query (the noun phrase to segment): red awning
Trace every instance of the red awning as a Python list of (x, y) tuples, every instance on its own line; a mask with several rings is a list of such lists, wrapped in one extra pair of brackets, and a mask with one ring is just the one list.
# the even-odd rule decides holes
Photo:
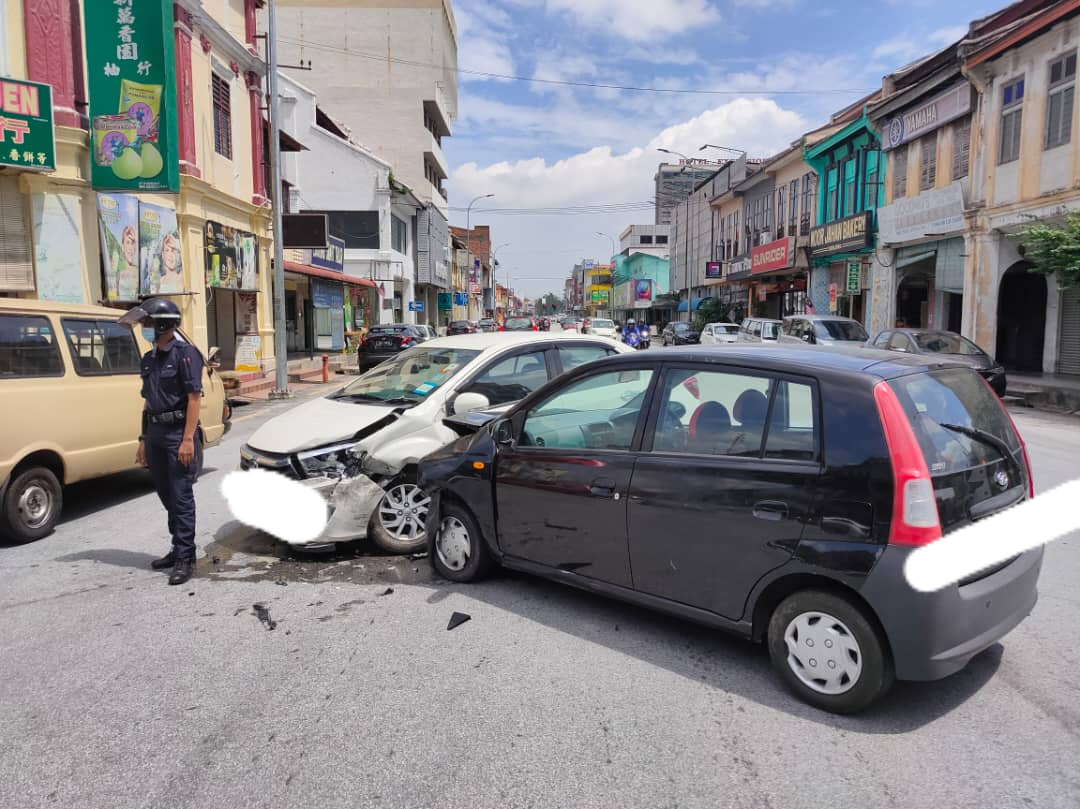
[(338, 281), (347, 284), (374, 288), (376, 285), (374, 281), (329, 270), (286, 260), (284, 264), (284, 271), (315, 277)]

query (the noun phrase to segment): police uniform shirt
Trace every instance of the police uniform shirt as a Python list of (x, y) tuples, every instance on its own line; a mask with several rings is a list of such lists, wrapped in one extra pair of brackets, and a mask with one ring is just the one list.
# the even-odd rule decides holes
[(147, 409), (152, 415), (187, 409), (188, 393), (202, 393), (203, 361), (201, 355), (194, 346), (179, 341), (174, 338), (162, 349), (155, 347), (141, 359), (142, 396), (147, 402)]

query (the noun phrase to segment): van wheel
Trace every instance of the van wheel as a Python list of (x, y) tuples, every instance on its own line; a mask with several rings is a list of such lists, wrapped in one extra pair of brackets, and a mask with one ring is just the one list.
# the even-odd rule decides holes
[(420, 552), (426, 548), (427, 540), (425, 526), (431, 499), (417, 484), (414, 475), (405, 475), (389, 483), (383, 496), (371, 517), (369, 525), (369, 535), (382, 550), (392, 554), (408, 554)]
[(768, 648), (773, 664), (789, 688), (804, 701), (824, 710), (840, 714), (849, 714), (861, 711), (880, 698), (890, 689), (894, 679), (894, 668), (881, 637), (862, 610), (846, 599), (832, 593), (815, 590), (805, 590), (793, 594), (780, 603), (771, 616), (768, 629)]
[(53, 472), (44, 467), (31, 467), (18, 474), (10, 483), (5, 493), (3, 501), (2, 527), (9, 536), (18, 542), (30, 542), (41, 538), (51, 533), (59, 517), (62, 506), (62, 488)]

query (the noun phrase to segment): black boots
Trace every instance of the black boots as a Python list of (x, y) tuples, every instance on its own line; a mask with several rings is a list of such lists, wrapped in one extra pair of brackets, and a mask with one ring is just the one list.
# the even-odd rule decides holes
[(174, 552), (170, 551), (167, 555), (151, 562), (151, 568), (155, 570), (165, 570), (173, 567), (176, 561)]
[(191, 578), (193, 571), (194, 560), (188, 559), (180, 559), (175, 562), (172, 572), (169, 577), (168, 582), (171, 585), (179, 585), (185, 583)]

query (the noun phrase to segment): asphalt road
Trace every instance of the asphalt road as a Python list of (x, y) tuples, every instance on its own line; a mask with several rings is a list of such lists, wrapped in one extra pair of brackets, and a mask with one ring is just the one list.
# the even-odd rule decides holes
[[(234, 431), (206, 456), (206, 473), (198, 485), (200, 562), (198, 577), (185, 587), (170, 587), (147, 563), (166, 549), (164, 515), (142, 474), (126, 475), (69, 489), (67, 518), (54, 535), (32, 545), (0, 548), (0, 808), (333, 807), (744, 807), (748, 809), (1028, 807), (1073, 809), (1080, 804), (1080, 534), (1048, 547), (1038, 607), (1026, 622), (958, 675), (936, 684), (899, 685), (884, 703), (860, 717), (839, 718), (809, 709), (782, 691), (762, 651), (738, 639), (526, 577), (504, 574), (485, 584), (456, 587), (432, 578), (427, 561), (375, 556), (363, 545), (327, 558), (291, 560), (275, 543), (233, 522), (217, 489), (243, 438), (281, 403), (241, 409)], [(1030, 449), (1040, 490), (1064, 481), (1080, 469), (1080, 420), (1022, 411), (1016, 417)], [(473, 620), (449, 632), (446, 623), (455, 609)], [(267, 604), (273, 631), (252, 611), (254, 603)]]

